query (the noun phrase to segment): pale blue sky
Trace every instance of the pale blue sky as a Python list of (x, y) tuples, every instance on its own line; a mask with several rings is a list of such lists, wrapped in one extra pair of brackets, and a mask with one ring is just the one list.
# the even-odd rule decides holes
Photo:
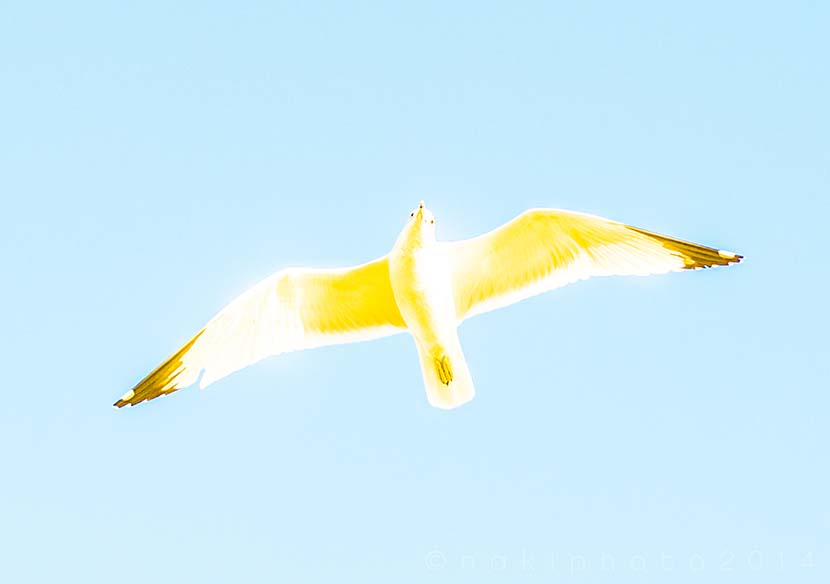
[[(820, 2), (577, 3), (409, 3), (250, 3), (233, 7), (201, 2), (22, 2), (4, 5), (0, 19), (0, 250), (3, 266), (3, 401), (0, 407), (0, 578), (6, 582), (354, 581), (401, 582), (609, 581), (628, 582), (826, 581), (830, 574), (828, 442), (827, 219), (830, 184), (830, 11)], [(641, 279), (594, 279), (464, 323), (460, 333), (479, 394), (474, 402), (451, 413), (428, 407), (413, 344), (407, 336), (277, 357), (201, 391), (193, 389), (132, 409), (116, 411), (109, 405), (243, 289), (282, 266), (349, 266), (385, 253), (418, 200), (424, 198), (439, 219), (439, 238), (478, 235), (533, 205), (577, 209), (742, 253), (748, 258), (740, 267)]]

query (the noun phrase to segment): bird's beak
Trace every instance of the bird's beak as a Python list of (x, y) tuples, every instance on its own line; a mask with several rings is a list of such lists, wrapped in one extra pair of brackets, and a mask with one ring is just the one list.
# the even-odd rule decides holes
[(416, 219), (419, 221), (423, 220), (423, 211), (425, 204), (424, 206), (424, 201), (420, 201), (418, 210), (416, 214)]

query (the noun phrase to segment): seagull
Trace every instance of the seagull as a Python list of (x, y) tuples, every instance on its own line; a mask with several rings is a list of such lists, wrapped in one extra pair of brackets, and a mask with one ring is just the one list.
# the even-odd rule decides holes
[(451, 409), (470, 401), (476, 393), (457, 333), (458, 324), (469, 318), (593, 276), (649, 275), (740, 263), (742, 255), (672, 238), (594, 215), (555, 209), (530, 209), (496, 229), (475, 238), (449, 242), (437, 241), (435, 217), (422, 200), (403, 228), (388, 255), (355, 267), (336, 269), (286, 268), (258, 283), (227, 305), (183, 346), (115, 403), (118, 408), (151, 400), (199, 382), (201, 389), (266, 357), (309, 348), (374, 339), (409, 331), (416, 345), (428, 402), (436, 408)]

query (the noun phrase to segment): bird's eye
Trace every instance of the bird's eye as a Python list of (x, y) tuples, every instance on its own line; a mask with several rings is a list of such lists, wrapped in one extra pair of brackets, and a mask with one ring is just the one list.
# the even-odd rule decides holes
[(410, 217), (413, 217), (414, 216), (414, 212), (411, 212), (410, 215)]
[(430, 224), (434, 224), (435, 222), (433, 218), (431, 221), (430, 219)]

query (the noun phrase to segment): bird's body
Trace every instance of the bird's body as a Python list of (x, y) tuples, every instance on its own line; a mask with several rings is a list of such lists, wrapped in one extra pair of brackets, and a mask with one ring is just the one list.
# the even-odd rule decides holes
[(456, 330), (464, 319), (591, 276), (616, 275), (644, 275), (724, 265), (741, 261), (737, 254), (667, 237), (596, 216), (552, 209), (533, 209), (485, 235), (458, 242), (436, 242), (434, 217), (421, 201), (387, 256), (353, 268), (337, 269), (291, 268), (278, 272), (239, 296), (218, 314), (184, 346), (114, 404), (118, 407), (137, 404), (191, 385), (199, 379), (202, 387), (271, 355), (326, 345), (372, 339), (407, 331), (412, 335), (418, 352), (428, 399), (433, 406), (449, 410), (474, 398), (475, 390)]
[(393, 293), (402, 317), (414, 339), (418, 351), (429, 402), (436, 407), (454, 407), (472, 399), (474, 391), (457, 332), (458, 319), (455, 308), (449, 259), (446, 251), (436, 241), (434, 233), (434, 219), (428, 211), (420, 207), (415, 215), (416, 219), (405, 227), (389, 255), (390, 277)]

